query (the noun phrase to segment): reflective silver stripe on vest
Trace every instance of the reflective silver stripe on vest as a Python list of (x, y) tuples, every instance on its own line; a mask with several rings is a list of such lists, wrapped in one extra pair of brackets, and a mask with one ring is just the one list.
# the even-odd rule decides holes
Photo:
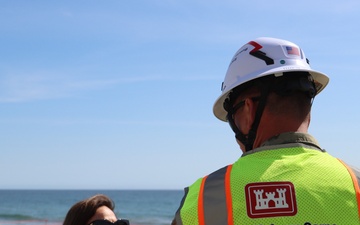
[(351, 170), (352, 170), (356, 177), (359, 187), (360, 189), (360, 170), (357, 168), (350, 166), (349, 166)]
[(204, 201), (203, 206), (204, 204), (204, 217), (206, 225), (219, 225), (219, 224), (223, 225), (227, 224), (227, 211), (226, 202), (225, 177), (227, 169), (227, 165), (226, 167), (220, 169), (216, 171), (208, 176), (205, 182), (204, 189), (204, 195), (203, 197)]

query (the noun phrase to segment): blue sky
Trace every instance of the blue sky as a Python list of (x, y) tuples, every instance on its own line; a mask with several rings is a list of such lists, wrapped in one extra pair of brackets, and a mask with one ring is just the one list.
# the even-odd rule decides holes
[(360, 168), (360, 155), (357, 140), (357, 129), (360, 125), (358, 100), (360, 52), (360, 34), (358, 30), (360, 18), (360, 2), (356, 0), (327, 1), (326, 6), (317, 1), (258, 1), (154, 0), (150, 1), (94, 0), (65, 1), (25, 0), (6, 1), (0, 0), (0, 148), (2, 153), (0, 159), (0, 188), (33, 189), (181, 189), (208, 173), (235, 161), (241, 154), (229, 125), (218, 120), (212, 114), (213, 103), (220, 94), (220, 88), (228, 65), (234, 53), (244, 44), (258, 37), (266, 36), (286, 39), (296, 43), (304, 50), (313, 69), (326, 73), (331, 78), (328, 87), (316, 98), (313, 106), (311, 127), (309, 131), (330, 154)]

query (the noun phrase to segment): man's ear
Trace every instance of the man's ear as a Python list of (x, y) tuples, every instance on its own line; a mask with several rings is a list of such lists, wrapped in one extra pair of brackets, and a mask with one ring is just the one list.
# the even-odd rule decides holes
[(257, 108), (255, 102), (250, 98), (246, 98), (248, 99), (245, 99), (244, 109), (245, 115), (245, 124), (244, 124), (248, 134), (251, 128), (253, 123), (254, 123), (256, 111)]

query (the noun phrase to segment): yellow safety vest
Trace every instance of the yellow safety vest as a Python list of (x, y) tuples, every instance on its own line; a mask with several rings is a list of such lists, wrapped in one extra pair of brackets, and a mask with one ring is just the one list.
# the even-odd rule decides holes
[(303, 225), (359, 225), (360, 211), (360, 190), (358, 178), (353, 170), (344, 163), (325, 152), (316, 150), (312, 146), (296, 143), (283, 145), (279, 148), (258, 152), (241, 157), (238, 161), (196, 181), (193, 185), (185, 189), (185, 195), (175, 218), (177, 225)]

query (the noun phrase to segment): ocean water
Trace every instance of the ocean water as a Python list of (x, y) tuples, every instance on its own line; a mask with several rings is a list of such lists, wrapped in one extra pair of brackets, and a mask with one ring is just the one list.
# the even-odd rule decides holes
[(170, 224), (175, 212), (179, 205), (183, 194), (183, 190), (0, 190), (0, 225), (61, 225), (67, 212), (74, 203), (97, 194), (104, 194), (111, 198), (115, 204), (115, 214), (120, 218), (124, 218), (129, 219), (131, 225), (161, 225)]

